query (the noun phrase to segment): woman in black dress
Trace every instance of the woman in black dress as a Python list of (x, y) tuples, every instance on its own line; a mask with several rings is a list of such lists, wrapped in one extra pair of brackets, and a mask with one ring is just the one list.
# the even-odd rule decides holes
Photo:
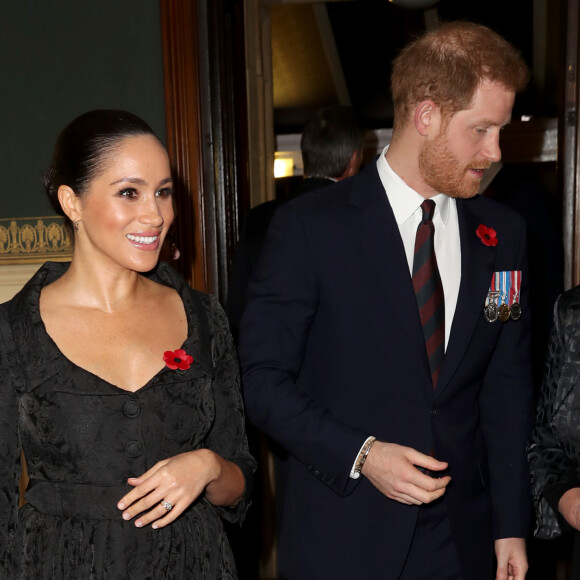
[(572, 569), (572, 579), (580, 580), (580, 383), (580, 285), (560, 295), (555, 304), (553, 325), (546, 365), (546, 371), (533, 432), (528, 448), (528, 454), (532, 476), (534, 500), (536, 511), (536, 536), (543, 539), (557, 538), (566, 530), (575, 530)]
[[(144, 121), (123, 111), (92, 111), (74, 120), (60, 135), (44, 185), (55, 208), (73, 223), (75, 246), (71, 263), (46, 263), (15, 298), (0, 306), (0, 579), (145, 579), (236, 578), (235, 564), (220, 519), (240, 521), (246, 508), (245, 489), (256, 464), (247, 449), (236, 359), (226, 319), (216, 299), (191, 289), (169, 265), (157, 261), (173, 217), (172, 182), (167, 152)], [(18, 510), (21, 455), (23, 451), (30, 480), (24, 506)]]

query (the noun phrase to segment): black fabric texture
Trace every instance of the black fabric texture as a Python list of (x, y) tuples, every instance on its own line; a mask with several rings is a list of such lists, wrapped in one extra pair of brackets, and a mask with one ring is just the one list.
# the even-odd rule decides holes
[[(237, 362), (225, 315), (214, 298), (191, 289), (171, 267), (162, 263), (149, 277), (179, 291), (188, 317), (188, 336), (182, 348), (195, 359), (187, 371), (174, 371), (165, 367), (136, 392), (128, 392), (71, 363), (47, 334), (38, 309), (41, 288), (58, 278), (69, 265), (47, 262), (14, 299), (0, 306), (0, 578), (7, 580), (135, 579), (236, 578), (235, 564), (220, 520), (241, 521), (248, 504), (244, 498), (235, 508), (218, 508), (202, 496), (171, 524), (156, 531), (149, 526), (140, 529), (123, 520), (115, 505), (129, 489), (126, 478), (139, 476), (159, 461), (195, 449), (208, 448), (239, 465), (248, 483), (256, 465), (247, 448)], [(30, 480), (26, 505), (18, 509), (21, 449), (25, 457)]]

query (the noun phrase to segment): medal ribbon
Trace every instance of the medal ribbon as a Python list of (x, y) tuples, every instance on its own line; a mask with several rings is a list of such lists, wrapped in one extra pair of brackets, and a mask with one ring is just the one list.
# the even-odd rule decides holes
[(510, 305), (513, 305), (514, 303), (518, 303), (519, 299), (520, 288), (521, 282), (521, 271), (510, 271), (510, 280), (511, 284), (510, 293)]
[(501, 274), (501, 305), (506, 304), (507, 306), (511, 306), (511, 291), (510, 293), (511, 285), (511, 272), (503, 271)]

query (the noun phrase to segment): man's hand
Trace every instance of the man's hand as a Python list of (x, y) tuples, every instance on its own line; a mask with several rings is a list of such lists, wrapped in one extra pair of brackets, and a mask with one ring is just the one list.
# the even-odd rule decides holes
[(439, 478), (433, 478), (421, 472), (417, 467), (424, 468), (435, 472), (446, 469), (448, 464), (421, 453), (409, 447), (379, 441), (375, 441), (362, 468), (362, 472), (379, 491), (389, 498), (408, 505), (418, 505), (432, 502), (443, 495), (447, 486), (451, 480), (450, 475)]
[(496, 580), (524, 580), (528, 567), (525, 542), (524, 538), (503, 538), (495, 541), (495, 550), (497, 561), (497, 569)]
[(562, 515), (571, 526), (577, 530), (580, 530), (580, 488), (572, 488), (564, 493), (561, 497), (558, 504), (558, 509)]

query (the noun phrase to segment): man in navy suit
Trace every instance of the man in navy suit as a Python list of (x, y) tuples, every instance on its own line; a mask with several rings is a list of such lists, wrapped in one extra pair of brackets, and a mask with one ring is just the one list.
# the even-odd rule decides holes
[(523, 580), (527, 567), (524, 539), (529, 530), (530, 496), (525, 447), (531, 424), (532, 393), (525, 232), (522, 220), (510, 210), (477, 194), (484, 170), (500, 158), (499, 132), (510, 120), (515, 94), (526, 85), (529, 73), (518, 52), (497, 34), (482, 26), (464, 22), (446, 24), (411, 43), (394, 62), (392, 80), (395, 114), (392, 143), (357, 176), (286, 204), (276, 214), (250, 287), (248, 307), (241, 323), (240, 350), (248, 417), (288, 451), (279, 543), (279, 574), (286, 579), (489, 580), (495, 555), (497, 580)]

